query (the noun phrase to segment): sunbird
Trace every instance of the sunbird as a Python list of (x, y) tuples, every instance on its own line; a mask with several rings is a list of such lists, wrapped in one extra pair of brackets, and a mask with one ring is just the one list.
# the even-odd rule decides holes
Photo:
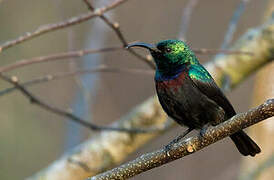
[[(207, 70), (200, 64), (194, 53), (185, 42), (178, 40), (163, 40), (154, 45), (146, 43), (140, 42), (129, 44), (126, 48), (139, 47), (148, 49), (152, 56), (156, 65), (155, 80), (156, 90), (159, 101), (163, 109), (167, 114), (170, 117), (180, 125), (189, 127), (183, 134), (182, 134), (176, 138), (166, 146), (166, 150), (169, 151), (172, 145), (177, 142), (194, 129), (200, 130), (201, 136), (209, 125), (214, 126), (233, 117), (236, 113), (232, 105), (223, 93)], [(244, 131), (240, 130), (230, 136), (241, 154), (245, 156), (254, 156), (261, 152), (260, 148)]]

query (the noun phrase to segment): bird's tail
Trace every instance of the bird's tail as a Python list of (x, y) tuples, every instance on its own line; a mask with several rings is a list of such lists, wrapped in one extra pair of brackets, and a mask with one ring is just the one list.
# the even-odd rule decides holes
[(241, 154), (245, 156), (250, 155), (250, 156), (254, 156), (259, 153), (261, 152), (261, 150), (259, 146), (243, 131), (241, 130), (230, 136), (230, 137), (233, 141)]

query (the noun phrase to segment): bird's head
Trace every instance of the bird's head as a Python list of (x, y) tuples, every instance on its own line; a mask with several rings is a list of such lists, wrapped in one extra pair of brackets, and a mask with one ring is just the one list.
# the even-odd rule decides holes
[(177, 40), (163, 40), (154, 45), (155, 44), (151, 44), (139, 42), (130, 44), (127, 46), (128, 48), (135, 47), (140, 47), (145, 48), (149, 50), (157, 66), (157, 70), (161, 72), (171, 72), (175, 70), (179, 67), (186, 63), (193, 64), (199, 64), (198, 60), (194, 54), (184, 41)]

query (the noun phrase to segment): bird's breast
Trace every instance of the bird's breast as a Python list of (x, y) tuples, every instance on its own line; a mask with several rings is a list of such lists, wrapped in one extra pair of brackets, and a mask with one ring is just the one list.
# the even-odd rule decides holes
[(180, 73), (177, 77), (170, 79), (169, 79), (162, 81), (156, 81), (156, 85), (157, 91), (171, 91), (175, 93), (179, 93), (178, 92), (181, 88), (184, 83), (185, 80), (187, 75), (187, 72), (184, 72)]

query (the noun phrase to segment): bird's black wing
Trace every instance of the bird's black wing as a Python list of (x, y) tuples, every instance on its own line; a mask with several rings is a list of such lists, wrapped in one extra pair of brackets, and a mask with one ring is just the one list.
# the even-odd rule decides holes
[[(200, 66), (197, 68), (194, 66), (189, 69), (189, 74), (191, 78), (192, 81), (197, 88), (210, 99), (216, 102), (219, 106), (223, 108), (225, 112), (227, 117), (229, 118), (235, 115), (236, 113), (233, 107), (229, 101), (218, 86), (217, 85), (214, 80), (207, 71), (206, 69), (201, 66)], [(200, 74), (199, 73), (204, 76), (204, 74), (205, 72), (207, 77), (202, 77), (208, 79), (200, 80), (197, 78), (194, 77)]]
[[(189, 74), (195, 86), (204, 94), (209, 98), (214, 101), (220, 106), (224, 109), (225, 112), (227, 117), (229, 118), (235, 115), (236, 113), (234, 109), (228, 100), (217, 85), (214, 80), (206, 70), (206, 69), (201, 66), (195, 67), (196, 66), (189, 68)], [(261, 152), (260, 148), (244, 131), (240, 130), (230, 136), (233, 141), (241, 154), (245, 156), (249, 155), (254, 156), (259, 153)], [(201, 79), (203, 80), (198, 80)]]

